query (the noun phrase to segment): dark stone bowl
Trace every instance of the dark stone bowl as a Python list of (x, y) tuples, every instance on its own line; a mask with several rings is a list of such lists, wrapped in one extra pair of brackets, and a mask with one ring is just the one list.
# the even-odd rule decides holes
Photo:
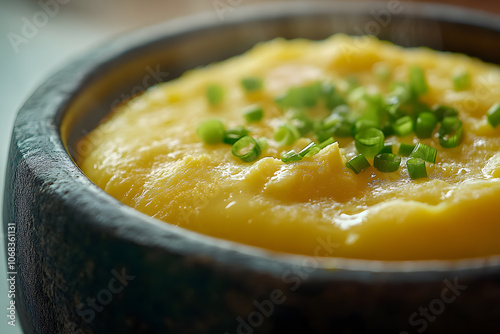
[[(455, 261), (395, 262), (359, 261), (336, 258), (326, 260), (278, 254), (201, 235), (157, 221), (120, 203), (93, 184), (73, 161), (86, 148), (76, 146), (77, 139), (91, 131), (116, 103), (158, 81), (171, 79), (188, 69), (242, 53), (256, 43), (276, 37), (321, 39), (338, 32), (352, 34), (371, 33), (405, 46), (428, 46), (436, 49), (461, 52), (492, 62), (500, 63), (500, 18), (481, 13), (447, 6), (392, 3), (287, 3), (229, 9), (170, 22), (117, 39), (63, 68), (38, 89), (19, 112), (13, 131), (7, 172), (3, 218), (6, 241), (16, 245), (8, 272), (15, 272), (17, 314), (26, 333), (401, 333), (497, 333), (500, 320), (500, 257)], [(327, 239), (318, 242), (321, 252), (335, 254)]]

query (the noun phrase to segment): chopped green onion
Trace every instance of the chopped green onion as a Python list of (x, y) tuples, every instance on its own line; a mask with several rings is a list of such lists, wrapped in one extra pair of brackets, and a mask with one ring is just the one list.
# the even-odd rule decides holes
[(409, 175), (414, 180), (427, 177), (427, 172), (424, 160), (419, 158), (414, 158), (407, 160), (407, 163), (406, 163)]
[(249, 134), (249, 131), (243, 127), (239, 126), (232, 129), (225, 131), (224, 137), (223, 140), (224, 143), (232, 145), (237, 141), (243, 137)]
[(455, 91), (460, 91), (468, 89), (470, 87), (471, 83), (470, 75), (466, 72), (460, 72), (453, 77), (453, 86)]
[(210, 119), (203, 122), (198, 126), (197, 131), (198, 134), (204, 143), (209, 144), (216, 144), (222, 142), (224, 138), (225, 133), (225, 129), (223, 124), (220, 120), (216, 119)]
[(500, 123), (500, 103), (496, 103), (489, 109), (487, 113), (487, 117), (488, 121), (493, 128), (496, 128)]
[(333, 134), (334, 136), (343, 138), (352, 136), (353, 130), (353, 125), (350, 121), (344, 120), (333, 127)]
[(310, 108), (315, 107), (318, 101), (321, 94), (321, 84), (319, 82), (300, 87), (293, 87), (288, 90), (285, 94), (277, 98), (275, 101), (280, 107), (285, 108)]
[(288, 163), (295, 162), (302, 160), (302, 156), (301, 156), (293, 150), (290, 150), (282, 155), (281, 159), (284, 163)]
[(333, 137), (332, 137), (328, 138), (329, 139), (323, 141), (319, 144), (318, 145), (319, 148), (322, 149), (334, 143), (335, 143), (335, 141)]
[(374, 128), (370, 128), (363, 131), (355, 135), (355, 145), (358, 152), (370, 158), (373, 157), (380, 152), (384, 145), (384, 141), (385, 137), (382, 131)]
[(343, 105), (347, 104), (346, 103), (345, 99), (340, 95), (332, 84), (328, 83), (323, 83), (322, 88), (322, 94), (325, 100), (325, 105), (328, 110), (332, 110), (337, 107)]
[(412, 93), (410, 87), (407, 83), (401, 82), (394, 82), (392, 85), (391, 93), (390, 93), (388, 98), (386, 102), (390, 105), (394, 105), (406, 103), (412, 99), (413, 98)]
[(302, 113), (302, 112), (294, 110), (289, 110), (291, 111), (287, 112), (286, 116), (289, 120), (291, 125), (295, 127), (299, 132), (301, 136), (304, 136), (308, 134), (313, 128), (313, 124), (312, 120)]
[(401, 157), (391, 153), (382, 153), (377, 155), (376, 155), (374, 159), (374, 167), (378, 170), (385, 173), (394, 172), (398, 170), (401, 162)]
[(439, 131), (439, 141), (442, 147), (449, 148), (453, 148), (457, 147), (460, 143), (462, 138), (462, 122), (457, 118), (459, 117), (446, 117), (442, 120), (441, 125)]
[(256, 104), (257, 105), (251, 105), (243, 109), (243, 114), (248, 124), (249, 123), (256, 122), (260, 121), (263, 117), (264, 114), (263, 109), (261, 106)]
[(409, 80), (411, 89), (413, 93), (417, 96), (425, 94), (428, 90), (428, 86), (426, 80), (424, 71), (421, 67), (417, 66), (411, 66), (409, 70)]
[(262, 89), (263, 85), (263, 81), (261, 78), (257, 77), (246, 77), (241, 80), (241, 84), (246, 91), (249, 92), (253, 92)]
[(309, 144), (303, 149), (298, 153), (301, 157), (308, 157), (312, 156), (320, 151), (322, 149), (316, 143), (312, 142)]
[(433, 131), (436, 126), (438, 122), (437, 118), (433, 113), (429, 112), (423, 112), (418, 115), (415, 125), (415, 131), (416, 135), (420, 138), (430, 138), (432, 135)]
[(259, 137), (261, 138), (256, 139), (256, 141), (259, 146), (261, 150), (261, 151), (265, 151), (268, 147), (269, 145), (267, 139), (268, 138), (263, 137)]
[(442, 121), (445, 117), (449, 117), (458, 116), (458, 112), (459, 111), (454, 108), (442, 105), (438, 105), (434, 107), (432, 111), (436, 116), (438, 120), (438, 121)]
[(416, 146), (411, 144), (401, 143), (397, 154), (403, 157), (409, 157), (411, 153), (412, 153)]
[(251, 162), (257, 160), (261, 152), (260, 148), (258, 144), (255, 139), (250, 136), (244, 136), (234, 143), (232, 147), (232, 154), (240, 159), (245, 162)]
[(286, 124), (288, 125), (282, 125), (277, 128), (274, 134), (274, 139), (279, 145), (283, 146), (292, 144), (300, 137), (300, 133), (299, 132), (294, 126), (290, 125)]
[(410, 155), (411, 158), (419, 158), (423, 160), (431, 163), (435, 163), (436, 161), (437, 154), (437, 150), (434, 148), (424, 144), (419, 143), (414, 149)]
[(413, 121), (411, 117), (409, 116), (404, 116), (395, 121), (392, 125), (394, 131), (397, 136), (402, 137), (409, 135), (413, 132)]
[(371, 166), (370, 164), (363, 154), (361, 154), (353, 158), (346, 163), (346, 167), (347, 167), (354, 171), (355, 174), (358, 174), (362, 172)]
[(225, 95), (225, 91), (223, 86), (219, 84), (212, 84), (207, 87), (206, 92), (207, 98), (209, 102), (211, 105), (215, 105), (221, 103), (223, 100)]
[(362, 118), (356, 121), (352, 130), (354, 133), (358, 133), (371, 128), (380, 128), (380, 124), (377, 120)]
[(382, 149), (379, 153), (393, 153), (393, 144), (391, 143), (384, 143), (384, 145)]
[(360, 84), (359, 80), (356, 76), (352, 75), (349, 75), (345, 80), (345, 81), (347, 84), (348, 85), (347, 90), (349, 92), (360, 86)]

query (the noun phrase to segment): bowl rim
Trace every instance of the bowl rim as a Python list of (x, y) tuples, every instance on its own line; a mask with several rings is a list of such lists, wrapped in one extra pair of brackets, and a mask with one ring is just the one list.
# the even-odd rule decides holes
[[(97, 70), (134, 49), (162, 40), (210, 28), (225, 28), (244, 23), (291, 18), (304, 15), (330, 15), (334, 13), (348, 13), (352, 15), (368, 15), (370, 11), (387, 7), (387, 2), (344, 2), (324, 3), (290, 2), (285, 6), (281, 3), (256, 4), (242, 7), (232, 13), (227, 19), (220, 21), (214, 13), (203, 13), (172, 20), (126, 34), (99, 47), (63, 67), (38, 88), (21, 109), (16, 117), (11, 145), (18, 145), (17, 149), (32, 172), (43, 179), (44, 175), (53, 174), (71, 187), (58, 192), (62, 199), (80, 197), (87, 206), (96, 210), (94, 214), (101, 217), (88, 223), (109, 234), (132, 243), (161, 248), (166, 252), (203, 258), (210, 257), (214, 262), (231, 270), (259, 270), (278, 277), (292, 267), (301, 267), (310, 271), (309, 280), (331, 280), (353, 279), (357, 281), (386, 281), (443, 280), (451, 275), (474, 276), (500, 271), (500, 256), (453, 260), (391, 261), (364, 260), (340, 258), (324, 258), (280, 253), (208, 236), (164, 223), (123, 204), (96, 186), (80, 169), (72, 159), (60, 130), (65, 113), (72, 101), (96, 76)], [(440, 4), (416, 3), (404, 3), (403, 11), (395, 16), (417, 19), (428, 19), (480, 27), (500, 33), (500, 21), (497, 16), (480, 11)], [(50, 152), (60, 152), (63, 158), (56, 164), (50, 163)], [(45, 171), (30, 163), (35, 160), (47, 161)], [(35, 143), (29, 139), (44, 137), (46, 146)], [(28, 141), (32, 144), (30, 153), (23, 149), (22, 144)], [(59, 96), (52, 102), (48, 102), (48, 95)]]

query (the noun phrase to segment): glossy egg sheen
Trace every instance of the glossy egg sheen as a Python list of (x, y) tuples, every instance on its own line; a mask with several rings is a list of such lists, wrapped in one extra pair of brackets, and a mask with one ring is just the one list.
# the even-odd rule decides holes
[[(463, 55), (437, 52), (429, 49), (406, 49), (369, 37), (352, 38), (342, 35), (336, 35), (324, 41), (295, 40), (289, 41), (278, 39), (258, 45), (244, 55), (186, 73), (180, 78), (157, 86), (117, 108), (111, 116), (78, 144), (79, 164), (88, 177), (113, 197), (146, 214), (175, 225), (212, 236), (281, 252), (308, 255), (383, 260), (455, 259), (500, 254), (500, 180), (500, 128), (494, 129), (487, 123), (486, 112), (500, 97), (500, 72), (497, 67)], [(356, 176), (344, 163), (356, 154), (352, 139), (341, 139), (314, 156), (295, 163), (285, 164), (280, 159), (281, 154), (291, 149), (300, 150), (315, 138), (302, 138), (290, 146), (282, 147), (272, 140), (274, 129), (283, 122), (283, 112), (273, 100), (291, 87), (318, 81), (331, 81), (339, 91), (347, 91), (348, 78), (354, 76), (371, 92), (388, 93), (391, 80), (408, 81), (408, 68), (412, 65), (422, 66), (430, 89), (420, 99), (429, 105), (443, 104), (457, 108), (464, 125), (464, 136), (461, 146), (453, 149), (441, 148), (436, 134), (430, 139), (420, 140), (414, 136), (385, 138), (397, 149), (399, 142), (427, 144), (438, 149), (437, 164), (427, 164), (428, 178), (413, 181), (409, 178), (404, 159), (398, 172), (382, 173), (372, 167)], [(269, 147), (255, 163), (245, 163), (232, 155), (230, 145), (204, 145), (195, 131), (204, 118), (220, 118), (228, 129), (242, 125), (247, 127), (255, 138), (263, 136), (269, 138)], [(206, 87), (214, 82), (223, 85), (227, 93), (222, 104), (210, 106), (206, 97)], [(259, 123), (246, 124), (241, 109), (256, 102), (264, 107), (264, 118)], [(264, 79), (264, 90), (247, 94), (240, 84), (241, 77), (258, 76)], [(472, 86), (464, 91), (454, 91), (452, 77), (458, 70), (470, 73)], [(392, 68), (392, 78), (386, 82), (376, 78), (374, 72), (380, 66)], [(311, 113), (326, 117), (326, 110), (319, 107)]]

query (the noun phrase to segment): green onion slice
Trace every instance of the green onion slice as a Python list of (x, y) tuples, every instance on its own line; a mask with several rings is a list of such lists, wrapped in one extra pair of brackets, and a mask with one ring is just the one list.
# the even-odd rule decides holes
[(406, 163), (409, 175), (414, 180), (427, 177), (427, 173), (426, 169), (425, 162), (423, 159), (417, 158), (413, 158), (406, 161), (408, 162)]
[(225, 134), (225, 129), (223, 124), (220, 120), (216, 119), (210, 119), (203, 122), (199, 125), (197, 129), (197, 133), (205, 144), (216, 144), (222, 142), (224, 138)]
[(465, 90), (469, 88), (471, 84), (471, 81), (469, 73), (465, 72), (461, 72), (456, 74), (453, 78), (453, 86), (455, 91), (460, 91)]
[(391, 143), (384, 143), (384, 145), (382, 149), (379, 153), (393, 153), (393, 144)]
[(335, 141), (333, 137), (331, 137), (323, 141), (319, 144), (318, 145), (319, 148), (322, 149), (334, 143), (335, 143)]
[(243, 109), (243, 114), (248, 124), (249, 123), (256, 122), (260, 121), (263, 117), (264, 114), (263, 109), (260, 105), (254, 104), (256, 105), (251, 105)]
[(382, 131), (374, 128), (370, 128), (363, 131), (355, 135), (355, 145), (358, 152), (368, 157), (373, 157), (381, 151), (384, 145), (384, 141), (385, 137)]
[(409, 157), (411, 153), (412, 153), (416, 146), (416, 145), (411, 144), (401, 143), (397, 154), (403, 157)]
[(274, 139), (279, 145), (284, 146), (293, 144), (300, 136), (300, 134), (298, 130), (293, 126), (288, 124), (284, 125), (282, 125), (277, 128), (274, 135)]
[(411, 89), (413, 93), (417, 96), (425, 94), (428, 90), (428, 86), (426, 80), (424, 71), (421, 67), (417, 66), (411, 66), (409, 70), (409, 80)]
[(232, 129), (226, 130), (224, 136), (223, 141), (224, 143), (232, 145), (237, 141), (243, 137), (249, 134), (249, 131), (243, 127), (239, 126)]
[(219, 84), (211, 84), (206, 88), (206, 92), (207, 98), (210, 104), (212, 105), (216, 105), (222, 102), (224, 98), (225, 94), (225, 91), (223, 86)]
[(359, 155), (353, 158), (346, 163), (346, 167), (347, 167), (354, 171), (355, 174), (358, 174), (362, 172), (371, 166), (366, 157), (362, 154)]
[(302, 160), (302, 156), (301, 156), (293, 150), (290, 150), (282, 155), (281, 159), (284, 163), (288, 163), (295, 162)]
[(344, 98), (340, 95), (332, 84), (328, 83), (323, 83), (322, 86), (322, 93), (323, 97), (325, 100), (325, 105), (328, 110), (332, 110), (339, 106), (346, 105), (346, 102)]
[(436, 161), (437, 153), (437, 149), (434, 148), (424, 144), (419, 143), (414, 149), (410, 155), (411, 158), (419, 158), (423, 160), (431, 163), (435, 163)]
[(241, 84), (243, 87), (247, 92), (253, 92), (262, 89), (263, 85), (263, 81), (261, 78), (257, 77), (247, 77), (242, 79), (241, 80)]
[(445, 117), (449, 117), (458, 116), (458, 112), (459, 111), (454, 108), (442, 105), (437, 105), (432, 110), (436, 117), (437, 117), (438, 121), (442, 121)]
[(300, 111), (291, 111), (287, 113), (287, 116), (292, 126), (294, 126), (299, 132), (301, 136), (304, 136), (311, 132), (313, 128), (313, 123), (311, 119), (310, 119)]
[(433, 131), (436, 126), (438, 122), (438, 120), (434, 113), (428, 112), (423, 112), (418, 115), (415, 125), (415, 131), (416, 135), (420, 138), (430, 138), (432, 135)]
[(316, 143), (312, 142), (309, 144), (303, 149), (298, 153), (301, 157), (310, 157), (319, 152), (322, 149)]
[(266, 150), (269, 146), (267, 139), (268, 138), (263, 137), (259, 137), (261, 138), (256, 139), (257, 143), (259, 146), (261, 150), (261, 152)]
[(488, 121), (493, 128), (496, 128), (500, 123), (500, 103), (496, 103), (489, 109), (487, 113), (487, 117)]
[(458, 117), (446, 117), (442, 120), (439, 132), (439, 141), (442, 147), (447, 148), (453, 148), (457, 147), (460, 143), (462, 138), (462, 123)]
[(245, 162), (251, 162), (257, 160), (261, 152), (260, 148), (258, 144), (255, 139), (250, 136), (244, 136), (234, 143), (232, 147), (232, 154), (240, 159)]
[(413, 121), (411, 117), (409, 116), (404, 116), (395, 121), (392, 125), (394, 131), (397, 136), (402, 137), (410, 135), (413, 131)]
[(374, 167), (378, 170), (385, 173), (394, 172), (398, 170), (400, 166), (401, 162), (401, 157), (391, 153), (383, 153), (376, 155), (374, 159)]

